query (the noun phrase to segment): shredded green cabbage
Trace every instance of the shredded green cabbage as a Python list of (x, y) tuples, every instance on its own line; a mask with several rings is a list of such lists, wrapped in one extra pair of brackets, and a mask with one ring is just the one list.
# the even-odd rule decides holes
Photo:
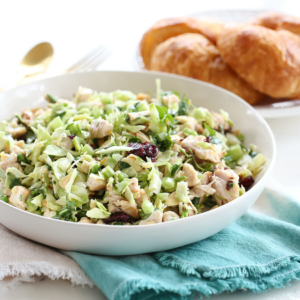
[(16, 200), (21, 201), (29, 212), (43, 216), (73, 222), (121, 224), (138, 224), (142, 220), (147, 220), (149, 224), (188, 217), (225, 204), (244, 194), (250, 186), (243, 186), (243, 179), (249, 177), (255, 178), (266, 162), (266, 158), (258, 152), (258, 148), (251, 144), (247, 147), (243, 142), (244, 136), (233, 125), (228, 113), (223, 110), (217, 113), (202, 107), (192, 109), (191, 100), (175, 91), (162, 91), (159, 78), (156, 82), (156, 98), (143, 94), (137, 95), (130, 91), (97, 92), (80, 86), (73, 99), (68, 100), (47, 94), (48, 108), (30, 110), (26, 109), (9, 120), (0, 122), (0, 200), (19, 207)]

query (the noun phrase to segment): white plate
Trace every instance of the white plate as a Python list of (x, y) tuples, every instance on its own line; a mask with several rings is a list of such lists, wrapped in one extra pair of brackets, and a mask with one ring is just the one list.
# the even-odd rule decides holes
[[(191, 17), (200, 18), (204, 18), (215, 19), (225, 23), (236, 23), (247, 22), (252, 20), (256, 17), (266, 11), (261, 10), (224, 10), (226, 11), (218, 10), (214, 11), (200, 12), (190, 15)], [(300, 100), (295, 100), (291, 101), (285, 101), (263, 105), (258, 105), (254, 106), (257, 111), (266, 119), (271, 118), (282, 118), (292, 116), (300, 115)], [(133, 65), (136, 70), (142, 70), (144, 66), (140, 55), (139, 48), (137, 45), (137, 50), (133, 59)]]
[(10, 118), (14, 112), (19, 111), (26, 107), (35, 107), (44, 103), (39, 100), (47, 92), (67, 99), (71, 97), (80, 85), (100, 91), (112, 91), (118, 89), (123, 89), (137, 92), (155, 93), (155, 78), (161, 78), (163, 90), (176, 90), (192, 99), (196, 106), (202, 106), (217, 111), (222, 108), (229, 112), (237, 127), (241, 129), (246, 138), (246, 144), (253, 143), (259, 146), (259, 150), (266, 156), (267, 160), (266, 166), (259, 176), (253, 188), (243, 196), (217, 209), (192, 217), (164, 223), (144, 226), (113, 226), (89, 224), (81, 224), (51, 219), (26, 212), (4, 202), (0, 201), (0, 221), (4, 226), (21, 235), (38, 242), (57, 248), (98, 254), (113, 255), (127, 255), (165, 250), (185, 245), (208, 237), (220, 231), (245, 213), (256, 200), (264, 188), (271, 173), (275, 160), (275, 143), (273, 135), (265, 120), (247, 103), (235, 95), (225, 90), (203, 82), (180, 76), (153, 72), (129, 72), (102, 71), (98, 72), (70, 74), (42, 80), (15, 88), (6, 92), (0, 93), (0, 120)]

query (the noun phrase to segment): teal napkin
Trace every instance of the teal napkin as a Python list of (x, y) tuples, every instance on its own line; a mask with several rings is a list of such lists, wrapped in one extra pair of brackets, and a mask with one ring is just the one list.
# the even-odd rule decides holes
[[(76, 260), (95, 283), (104, 293), (108, 299), (116, 300), (139, 299), (156, 300), (191, 299), (198, 294), (200, 298), (224, 292), (232, 292), (242, 289), (247, 289), (257, 293), (273, 288), (281, 288), (292, 280), (300, 280), (300, 202), (291, 196), (287, 196), (279, 190), (276, 182), (271, 182), (251, 210), (238, 220), (219, 233), (209, 238), (177, 249), (151, 254), (117, 257), (100, 256), (66, 251), (64, 253)], [(201, 230), (201, 228), (194, 228), (190, 230)]]

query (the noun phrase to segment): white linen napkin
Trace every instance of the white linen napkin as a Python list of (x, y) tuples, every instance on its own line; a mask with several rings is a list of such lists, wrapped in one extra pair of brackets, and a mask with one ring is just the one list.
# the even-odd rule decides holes
[(37, 276), (43, 275), (48, 277), (53, 280), (58, 279), (64, 279), (68, 280), (75, 285), (88, 285), (92, 287), (94, 283), (79, 266), (75, 261), (54, 249), (31, 241), (16, 234), (6, 228), (0, 224), (0, 290), (5, 290), (10, 287), (13, 287), (23, 282), (34, 282)]

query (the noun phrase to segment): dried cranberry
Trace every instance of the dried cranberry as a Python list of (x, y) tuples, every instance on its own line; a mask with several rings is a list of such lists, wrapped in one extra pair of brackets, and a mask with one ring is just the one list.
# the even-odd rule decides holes
[(157, 156), (159, 151), (158, 152), (158, 148), (154, 145), (149, 143), (145, 143), (142, 145), (144, 145), (143, 147), (146, 153), (146, 156), (150, 158), (156, 157)]
[(211, 137), (209, 136), (208, 135), (204, 141), (205, 142), (210, 143)]
[(144, 149), (143, 144), (139, 143), (128, 143), (129, 148), (130, 147), (134, 149), (130, 151), (129, 150), (128, 154), (133, 154), (142, 158), (146, 156), (146, 153)]
[(90, 146), (94, 149), (95, 149), (95, 145), (91, 143), (89, 143)]
[(239, 185), (242, 186), (244, 186), (245, 190), (247, 191), (251, 188), (254, 183), (254, 180), (252, 176), (247, 176), (249, 177), (246, 177), (242, 179), (240, 179)]
[(70, 135), (68, 136), (72, 141), (75, 137), (75, 135)]
[(145, 158), (149, 157), (153, 162), (156, 156), (157, 156), (159, 151), (157, 147), (154, 145), (150, 143), (128, 143), (128, 146), (134, 149), (130, 151), (129, 150), (128, 154), (133, 154), (140, 157), (141, 158), (146, 161), (147, 159)]
[(132, 220), (130, 216), (123, 212), (122, 212), (111, 213), (110, 217), (103, 219), (103, 222), (107, 224), (114, 222), (128, 222), (132, 223)]

